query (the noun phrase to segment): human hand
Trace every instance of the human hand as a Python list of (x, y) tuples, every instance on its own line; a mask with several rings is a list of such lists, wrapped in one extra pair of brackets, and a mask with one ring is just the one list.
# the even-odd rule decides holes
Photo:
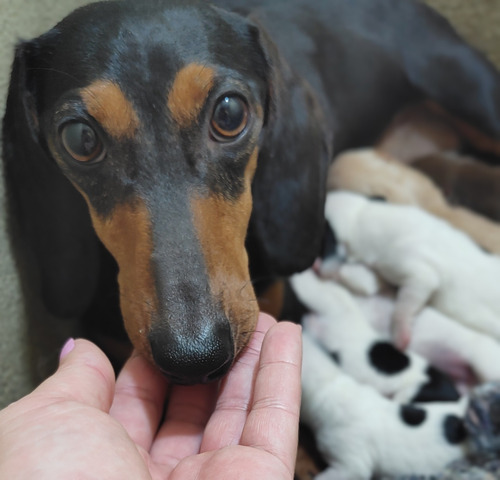
[[(221, 385), (173, 386), (169, 389), (165, 378), (140, 356), (134, 356), (126, 363), (115, 384), (113, 372), (109, 361), (96, 346), (85, 340), (77, 340), (73, 349), (63, 357), (58, 371), (30, 394), (0, 412), (0, 477), (11, 480), (32, 479), (166, 480), (181, 479), (292, 479), (297, 443), (300, 393), (301, 340), (299, 328), (286, 322), (277, 323), (270, 317), (261, 313), (257, 329), (250, 343)], [(167, 411), (163, 409), (168, 389), (170, 390)]]

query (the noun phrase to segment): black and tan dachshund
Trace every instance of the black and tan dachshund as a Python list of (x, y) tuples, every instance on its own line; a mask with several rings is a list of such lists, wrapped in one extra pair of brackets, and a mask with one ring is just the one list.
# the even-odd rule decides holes
[[(126, 0), (92, 4), (74, 12), (45, 35), (17, 46), (4, 123), (4, 153), (8, 188), (14, 213), (37, 258), (46, 308), (60, 316), (80, 317), (88, 315), (108, 321), (110, 291), (119, 286), (119, 304), (127, 332), (135, 347), (174, 381), (188, 383), (212, 381), (225, 374), (255, 328), (258, 308), (253, 280), (271, 279), (304, 269), (312, 264), (320, 248), (323, 230), (326, 171), (335, 153), (343, 149), (372, 143), (393, 116), (405, 103), (427, 97), (495, 143), (500, 137), (500, 75), (480, 54), (463, 42), (444, 19), (422, 4), (407, 0), (218, 0), (211, 2), (191, 0)], [(117, 280), (105, 280), (115, 261), (119, 271)]]

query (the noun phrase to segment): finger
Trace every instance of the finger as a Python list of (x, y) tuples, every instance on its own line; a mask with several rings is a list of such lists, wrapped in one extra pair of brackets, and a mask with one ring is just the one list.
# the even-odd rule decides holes
[(189, 456), (199, 453), (203, 433), (207, 422), (213, 410), (218, 387), (217, 383), (203, 385), (187, 386), (174, 386), (170, 395), (165, 420), (156, 437), (150, 452), (153, 463), (174, 468), (179, 461)]
[(244, 425), (248, 414), (251, 397), (262, 344), (265, 334), (276, 322), (271, 316), (261, 313), (254, 333), (246, 349), (240, 356), (224, 381), (223, 381), (215, 409), (206, 427), (201, 448), (201, 452), (214, 450), (239, 443)]
[(286, 322), (280, 322), (269, 330), (263, 343), (258, 373), (256, 379), (253, 399), (250, 413), (242, 434), (241, 444), (265, 450), (273, 455), (283, 463), (293, 476), (294, 467), (298, 441), (298, 429), (301, 391), (300, 382), (302, 345), (301, 341), (300, 326)]
[(115, 396), (109, 414), (121, 423), (133, 441), (145, 450), (149, 451), (159, 426), (163, 413), (167, 387), (166, 378), (141, 355), (134, 353), (124, 366), (117, 379), (115, 389)]
[(31, 395), (36, 396), (40, 395), (59, 400), (73, 400), (99, 409), (108, 413), (113, 398), (115, 378), (113, 368), (104, 353), (96, 345), (86, 340), (80, 339), (75, 341), (69, 340), (65, 346), (66, 355), (62, 356), (58, 370), (38, 387)]

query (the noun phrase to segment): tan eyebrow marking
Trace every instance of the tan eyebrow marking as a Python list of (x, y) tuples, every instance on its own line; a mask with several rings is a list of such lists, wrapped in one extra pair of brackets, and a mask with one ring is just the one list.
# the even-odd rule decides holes
[(204, 65), (196, 63), (190, 63), (182, 68), (177, 74), (171, 89), (168, 94), (168, 107), (175, 121), (183, 128), (190, 126), (197, 118), (202, 108), (213, 85), (215, 74), (213, 69)]
[(139, 120), (137, 114), (132, 105), (118, 85), (108, 80), (98, 80), (82, 90), (81, 95), (88, 111), (102, 126), (110, 135), (118, 139), (132, 138), (139, 126)]

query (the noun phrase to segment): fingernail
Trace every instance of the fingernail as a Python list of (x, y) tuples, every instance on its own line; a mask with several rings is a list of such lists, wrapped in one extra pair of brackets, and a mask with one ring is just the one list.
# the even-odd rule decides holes
[(69, 338), (64, 345), (60, 353), (59, 360), (60, 361), (64, 359), (74, 348), (75, 344), (75, 340), (73, 338)]

